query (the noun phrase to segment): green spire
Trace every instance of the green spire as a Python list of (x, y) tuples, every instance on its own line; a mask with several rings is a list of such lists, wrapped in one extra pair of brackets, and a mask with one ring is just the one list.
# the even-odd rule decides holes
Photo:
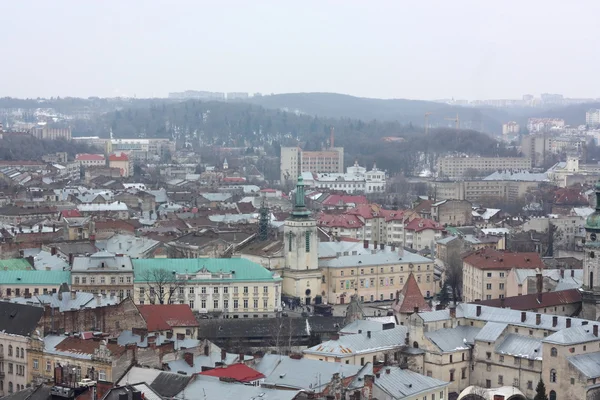
[(305, 199), (305, 191), (304, 184), (302, 176), (299, 176), (296, 188), (295, 198), (294, 205), (294, 209), (292, 212), (292, 216), (296, 218), (308, 218), (310, 215), (310, 211), (306, 208)]

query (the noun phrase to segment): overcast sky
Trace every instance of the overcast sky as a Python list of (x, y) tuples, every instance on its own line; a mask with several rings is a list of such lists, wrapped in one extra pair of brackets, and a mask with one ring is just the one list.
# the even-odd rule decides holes
[(296, 92), (336, 92), (368, 97), (428, 99), (451, 98), (519, 98), (526, 93), (560, 93), (570, 97), (600, 97), (600, 50), (600, 0), (467, 0), (413, 1), (243, 0), (237, 1), (159, 0), (1, 0), (0, 15), (0, 97), (109, 96), (165, 97), (170, 91), (197, 90), (275, 93)]

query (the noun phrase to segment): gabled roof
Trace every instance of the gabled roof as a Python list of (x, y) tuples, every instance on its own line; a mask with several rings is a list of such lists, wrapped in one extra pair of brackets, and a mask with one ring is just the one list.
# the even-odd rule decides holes
[(384, 367), (377, 379), (375, 380), (374, 385), (378, 387), (389, 396), (385, 398), (396, 400), (411, 398), (420, 398), (422, 393), (430, 392), (434, 390), (441, 390), (450, 384), (444, 381), (429, 377), (409, 370), (396, 367)]
[(355, 206), (368, 204), (368, 201), (366, 197), (361, 195), (348, 195), (330, 194), (327, 198), (323, 200), (322, 205), (327, 206), (334, 206), (341, 205), (354, 204)]
[(102, 154), (92, 154), (80, 153), (82, 154), (77, 154), (75, 158), (76, 161), (101, 161), (105, 160), (105, 156)]
[(405, 229), (414, 231), (419, 232), (428, 229), (441, 231), (445, 228), (441, 224), (430, 219), (424, 218), (415, 218), (406, 225)]
[(397, 300), (392, 307), (396, 313), (413, 313), (416, 307), (420, 311), (431, 311), (431, 308), (424, 298), (416, 280), (412, 272), (411, 271), (400, 293)]
[(129, 158), (127, 154), (123, 152), (119, 152), (121, 153), (114, 153), (109, 155), (109, 161), (129, 161)]
[(239, 363), (224, 367), (220, 368), (211, 369), (200, 373), (200, 375), (230, 378), (242, 383), (252, 382), (260, 379), (264, 379), (266, 376), (259, 372), (254, 369), (249, 367), (244, 364)]
[(474, 343), (474, 339), (481, 330), (480, 328), (469, 326), (461, 325), (454, 328), (447, 328), (425, 333), (425, 336), (443, 352), (451, 352), (468, 349)]
[(509, 270), (513, 268), (539, 268), (541, 271), (544, 267), (544, 264), (541, 259), (539, 254), (534, 252), (523, 252), (515, 253), (495, 250), (490, 248), (485, 248), (474, 252), (463, 258), (464, 262), (469, 264), (476, 268), (484, 270)]
[(309, 354), (323, 355), (344, 357), (377, 351), (383, 351), (398, 348), (404, 345), (407, 330), (407, 326), (396, 326), (395, 328), (377, 332), (364, 332), (360, 334), (341, 336), (335, 340), (330, 340), (304, 350), (304, 353)]
[(476, 303), (478, 304), (494, 307), (502, 307), (517, 310), (530, 310), (556, 306), (561, 305), (579, 303), (582, 301), (581, 292), (577, 289), (568, 289), (570, 290), (565, 290), (550, 292), (545, 292), (538, 295), (537, 293), (525, 295), (507, 297), (502, 299), (483, 300)]
[(356, 229), (362, 228), (364, 224), (356, 215), (348, 214), (327, 214), (321, 213), (318, 218), (318, 225), (321, 227), (335, 228)]
[(0, 327), (5, 334), (24, 336), (28, 336), (33, 333), (39, 322), (44, 312), (43, 308), (27, 305), (5, 302), (0, 302)]
[(139, 305), (137, 306), (142, 316), (146, 322), (148, 331), (151, 332), (169, 330), (176, 327), (194, 327), (199, 325), (193, 313), (188, 305), (184, 304), (160, 304), (158, 305)]
[(496, 353), (525, 358), (533, 360), (542, 360), (542, 339), (516, 334), (508, 334), (504, 340), (499, 344), (496, 345), (495, 350)]
[(595, 353), (582, 354), (570, 357), (567, 358), (569, 363), (578, 370), (585, 376), (590, 379), (592, 379), (600, 377), (600, 352), (593, 352)]

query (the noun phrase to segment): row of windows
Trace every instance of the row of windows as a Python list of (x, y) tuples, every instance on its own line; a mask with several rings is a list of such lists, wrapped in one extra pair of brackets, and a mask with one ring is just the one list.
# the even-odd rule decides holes
[[(15, 349), (14, 353), (14, 357), (19, 358), (25, 358), (25, 349), (17, 346)], [(9, 344), (8, 349), (8, 356), (11, 357), (13, 356), (13, 346)], [(4, 356), (4, 345), (0, 343), (0, 355)]]
[[(379, 273), (386, 273), (384, 267), (380, 267)], [(360, 275), (364, 275), (365, 273), (365, 269), (363, 268), (361, 269), (360, 270)], [(390, 273), (393, 273), (395, 269), (392, 265), (389, 270)], [(374, 274), (375, 272), (375, 268), (370, 268), (370, 274)], [(356, 270), (352, 269), (350, 271), (350, 275), (354, 275)], [(345, 272), (344, 270), (340, 270), (340, 276), (344, 276)], [(417, 265), (417, 271), (421, 271), (421, 265)], [(404, 266), (400, 266), (400, 272), (404, 272)], [(426, 265), (426, 270), (429, 271), (430, 269), (430, 265)], [(348, 255), (346, 251), (344, 255)], [(354, 251), (353, 254), (354, 256)]]
[[(14, 293), (14, 296), (18, 296), (17, 297), (21, 295), (21, 288), (5, 288), (6, 296), (11, 297)], [(47, 288), (43, 288), (42, 292), (45, 294), (52, 293), (56, 293), (58, 289), (54, 288), (51, 289)], [(29, 288), (24, 288), (23, 293), (28, 296), (31, 292)], [(34, 288), (33, 292), (34, 296), (39, 294), (39, 288)]]
[[(150, 287), (149, 292), (151, 296), (155, 295), (156, 289), (162, 294), (166, 290), (164, 289), (170, 290), (171, 288), (166, 288), (162, 286), (158, 288)], [(200, 294), (207, 294), (209, 289), (206, 287), (200, 287)], [(139, 293), (141, 297), (145, 295), (146, 289), (147, 288), (141, 287), (139, 289)], [(267, 295), (269, 292), (269, 286), (263, 286), (262, 293)], [(188, 294), (195, 294), (195, 287), (191, 286), (192, 287), (188, 287)], [(253, 293), (258, 296), (259, 293), (259, 287), (254, 285), (253, 289)], [(212, 292), (214, 294), (219, 294), (219, 287), (214, 285)], [(244, 294), (249, 294), (249, 286), (244, 286), (242, 290)], [(179, 294), (185, 294), (185, 287), (181, 286), (178, 290)], [(222, 287), (223, 291), (223, 294), (229, 294), (229, 287), (225, 286), (226, 287)], [(239, 287), (235, 286), (233, 288), (233, 294), (239, 294)]]
[[(130, 276), (125, 277), (121, 276), (118, 278), (119, 284), (125, 284), (123, 283), (132, 284), (132, 277)], [(87, 284), (87, 277), (74, 277), (74, 284)], [(89, 284), (96, 284), (96, 277), (91, 276), (89, 279)], [(110, 277), (110, 284), (117, 284), (117, 278), (117, 277)], [(106, 277), (99, 277), (99, 284), (106, 284)]]
[[(243, 299), (242, 304), (244, 309), (249, 309), (249, 299)], [(207, 300), (201, 300), (200, 305), (200, 309), (207, 309)], [(240, 306), (239, 300), (235, 299), (233, 302), (233, 310), (239, 309), (239, 304)], [(252, 304), (254, 309), (259, 309), (259, 299), (254, 299)], [(213, 302), (213, 309), (219, 309), (220, 301), (215, 299)], [(229, 300), (225, 299), (227, 300), (223, 300), (223, 309), (229, 309)], [(268, 300), (263, 298), (263, 309), (268, 309)], [(190, 308), (194, 309), (195, 301), (190, 300), (188, 304), (189, 304)]]
[[(359, 279), (360, 286), (361, 288), (368, 287), (375, 287), (375, 279), (371, 277), (368, 281), (364, 279)], [(340, 280), (340, 289), (349, 288), (354, 288), (355, 284), (355, 280)], [(393, 286), (395, 281), (393, 277), (389, 278), (379, 280), (379, 286)], [(431, 275), (426, 275), (426, 282), (431, 282)], [(399, 283), (401, 284), (405, 283), (403, 277), (399, 277)], [(417, 283), (421, 283), (421, 277), (420, 274), (417, 278)], [(326, 277), (322, 275), (322, 283), (326, 283)]]

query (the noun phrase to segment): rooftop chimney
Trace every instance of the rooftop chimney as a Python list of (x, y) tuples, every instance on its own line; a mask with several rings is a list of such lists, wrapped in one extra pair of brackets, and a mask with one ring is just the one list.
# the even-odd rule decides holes
[(396, 251), (396, 247), (393, 243), (391, 246), (391, 251), (394, 252)]
[(384, 250), (385, 248), (385, 244), (384, 243), (380, 243), (380, 250)]
[(207, 343), (204, 347), (204, 354), (205, 356), (209, 356), (209, 347)]
[(184, 360), (190, 367), (194, 367), (194, 358), (193, 354), (189, 352), (185, 352), (183, 356)]
[(369, 240), (363, 240), (363, 245), (364, 249), (368, 249), (369, 247)]
[(501, 297), (500, 300), (500, 306), (501, 308), (505, 308), (505, 301), (504, 297)]
[(527, 313), (524, 311), (522, 311), (521, 314), (521, 322), (525, 322), (527, 317)]
[(543, 283), (543, 277), (541, 271), (536, 272), (536, 281), (537, 299), (538, 303), (542, 303)]
[(560, 271), (561, 278), (564, 278), (564, 270), (562, 267)]
[(371, 331), (367, 331), (367, 337), (370, 338), (371, 338)]
[(542, 314), (538, 313), (536, 315), (536, 325), (540, 325), (541, 323), (541, 315)]
[[(449, 308), (450, 318), (455, 319), (456, 317), (456, 309), (455, 305), (451, 305)], [(479, 306), (478, 306), (479, 308), (481, 307)]]
[(476, 308), (476, 314), (478, 317), (481, 316), (481, 310), (482, 312), (481, 305), (477, 305)]
[(71, 300), (75, 300), (77, 297), (77, 292), (73, 290), (71, 292)]
[(570, 328), (571, 326), (571, 318), (567, 318), (566, 321), (566, 328)]
[(571, 269), (571, 277), (574, 277), (574, 271), (575, 270)]
[(593, 328), (593, 335), (596, 337), (598, 337), (598, 325), (594, 325)]
[(224, 362), (225, 362), (226, 358), (226, 355), (227, 353), (225, 349), (221, 349), (221, 361)]
[(555, 327), (557, 326), (558, 322), (558, 316), (553, 316), (552, 322), (552, 326)]
[(57, 254), (57, 248), (53, 246), (52, 248), (51, 246), (51, 255), (53, 256)]
[(374, 240), (374, 249), (377, 250), (378, 245), (378, 241)]
[[(336, 333), (332, 333), (330, 336), (330, 340), (338, 340), (340, 335), (339, 334), (337, 331)], [(360, 331), (359, 332), (360, 334)]]
[(418, 313), (419, 312), (419, 308), (420, 307), (416, 306), (414, 308), (414, 313)]
[(386, 368), (386, 374), (390, 374), (391, 369), (390, 368)]

